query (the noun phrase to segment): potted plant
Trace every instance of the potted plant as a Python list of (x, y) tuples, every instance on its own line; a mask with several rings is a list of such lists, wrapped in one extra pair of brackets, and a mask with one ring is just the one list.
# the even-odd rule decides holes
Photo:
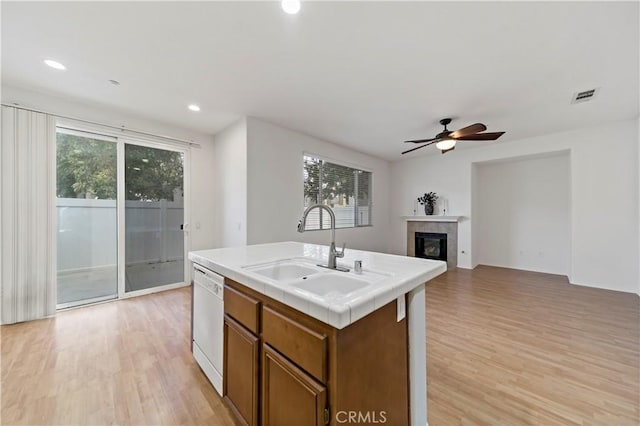
[(438, 198), (437, 194), (434, 192), (425, 193), (425, 194), (417, 199), (420, 204), (424, 205), (426, 215), (433, 215), (435, 203)]

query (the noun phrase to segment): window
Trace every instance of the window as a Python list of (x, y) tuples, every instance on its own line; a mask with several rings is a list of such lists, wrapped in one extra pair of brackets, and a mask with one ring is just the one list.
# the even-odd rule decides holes
[[(372, 173), (367, 171), (332, 163), (321, 159), (305, 155), (303, 159), (304, 193), (304, 202), (305, 208), (316, 203), (323, 204), (331, 207), (336, 217), (336, 228), (344, 228), (366, 226), (372, 225)], [(307, 218), (307, 230), (313, 230), (330, 229), (330, 216), (321, 209), (314, 209)]]

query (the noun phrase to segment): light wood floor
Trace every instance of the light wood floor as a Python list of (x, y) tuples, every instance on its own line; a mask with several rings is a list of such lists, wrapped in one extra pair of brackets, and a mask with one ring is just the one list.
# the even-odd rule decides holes
[[(635, 295), (571, 286), (563, 277), (479, 266), (475, 271), (454, 270), (427, 285), (427, 318), (429, 425), (546, 425), (565, 424), (614, 426), (639, 425), (640, 363), (640, 299)], [(194, 362), (189, 349), (190, 289), (182, 289), (60, 313), (57, 318), (1, 327), (1, 424), (43, 424), (173, 424), (232, 425), (231, 415)]]
[(466, 424), (517, 425), (592, 425), (609, 426), (640, 425), (640, 383), (640, 298), (636, 295), (570, 285), (565, 277), (481, 266), (472, 271), (459, 269), (437, 278), (427, 284), (428, 412), (430, 426)]
[(2, 327), (2, 387), (0, 421), (4, 425), (30, 424), (91, 425), (125, 424), (136, 425), (177, 425), (182, 424), (233, 425), (229, 411), (193, 360), (190, 350), (190, 287), (58, 313), (55, 318)]

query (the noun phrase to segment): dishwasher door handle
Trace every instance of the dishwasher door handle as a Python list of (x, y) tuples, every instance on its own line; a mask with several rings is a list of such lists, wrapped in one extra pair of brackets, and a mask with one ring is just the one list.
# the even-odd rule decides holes
[(204, 279), (205, 279), (209, 282), (214, 283), (223, 288), (224, 282), (224, 277), (197, 264), (194, 264), (195, 271), (201, 273)]

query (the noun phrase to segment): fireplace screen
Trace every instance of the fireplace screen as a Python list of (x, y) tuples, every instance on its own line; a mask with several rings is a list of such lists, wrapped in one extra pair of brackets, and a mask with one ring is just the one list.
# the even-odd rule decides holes
[(427, 233), (415, 232), (415, 253), (416, 257), (447, 261), (447, 234), (441, 233)]

